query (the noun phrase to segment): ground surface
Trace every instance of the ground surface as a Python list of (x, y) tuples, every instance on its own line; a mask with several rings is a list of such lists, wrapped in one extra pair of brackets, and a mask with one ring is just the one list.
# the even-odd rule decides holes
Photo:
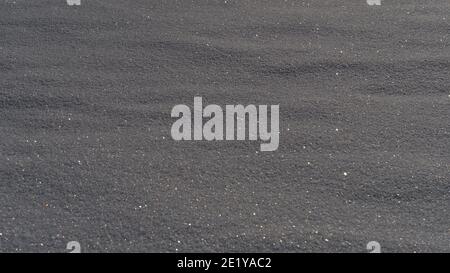
[[(206, 1), (82, 0), (81, 7), (70, 7), (62, 0), (0, 0), (0, 252), (64, 252), (68, 241), (78, 240), (85, 252), (259, 251), (264, 252), (366, 252), (367, 241), (379, 241), (383, 251), (450, 252), (450, 79), (450, 1), (383, 1), (380, 7), (370, 7), (363, 0), (331, 1)], [(195, 94), (214, 104), (280, 104), (281, 142), (277, 152), (260, 153), (258, 142), (174, 142), (170, 136), (170, 111), (175, 104), (192, 104)]]

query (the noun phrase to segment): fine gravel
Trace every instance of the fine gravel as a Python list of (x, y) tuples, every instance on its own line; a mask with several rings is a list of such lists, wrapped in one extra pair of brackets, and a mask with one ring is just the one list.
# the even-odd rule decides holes
[[(450, 36), (450, 2), (446, 0), (382, 0), (382, 6), (368, 6), (365, 0), (271, 0), (204, 0), (186, 1), (162, 0), (81, 0), (81, 6), (68, 6), (65, 0), (0, 0), (0, 252), (65, 252), (68, 241), (79, 241), (83, 252), (366, 252), (368, 241), (379, 241), (383, 252), (450, 252)], [(171, 135), (171, 109), (178, 104), (192, 105), (194, 96), (201, 96), (205, 104), (280, 105), (280, 146), (275, 152), (260, 152), (259, 141), (173, 141)]]

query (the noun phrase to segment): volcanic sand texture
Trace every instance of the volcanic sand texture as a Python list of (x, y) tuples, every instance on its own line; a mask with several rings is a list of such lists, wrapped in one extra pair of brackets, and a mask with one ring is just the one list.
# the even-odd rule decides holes
[[(367, 241), (379, 241), (384, 252), (450, 252), (450, 124), (450, 58), (449, 41), (450, 1), (382, 1), (382, 6), (368, 6), (365, 1), (154, 1), (83, 0), (81, 7), (70, 7), (63, 1), (1, 0), (0, 8), (0, 252), (63, 252), (68, 241), (80, 241), (83, 252), (173, 252), (177, 251), (322, 252), (366, 252)], [(280, 148), (275, 152), (259, 153), (259, 142), (241, 141), (205, 142), (173, 141), (170, 135), (172, 106), (179, 104), (192, 105), (194, 96), (202, 96), (205, 104), (280, 104)]]

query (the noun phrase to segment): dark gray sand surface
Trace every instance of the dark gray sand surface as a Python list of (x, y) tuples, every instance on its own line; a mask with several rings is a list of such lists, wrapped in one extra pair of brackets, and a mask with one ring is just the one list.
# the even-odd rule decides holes
[[(368, 241), (379, 241), (384, 252), (450, 252), (450, 36), (450, 1), (382, 1), (382, 6), (368, 6), (364, 0), (332, 1), (205, 1), (83, 0), (80, 7), (70, 7), (62, 0), (0, 0), (0, 252), (64, 252), (68, 241), (79, 241), (84, 252), (217, 252), (365, 252)], [(280, 104), (280, 146), (276, 152), (260, 152), (257, 141), (173, 141), (170, 134), (172, 106), (179, 104), (192, 105), (194, 96), (202, 96), (205, 104)]]

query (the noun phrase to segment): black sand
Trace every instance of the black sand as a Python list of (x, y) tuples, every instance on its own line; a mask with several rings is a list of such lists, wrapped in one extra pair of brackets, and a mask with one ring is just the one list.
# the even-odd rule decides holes
[[(173, 252), (177, 251), (322, 252), (366, 252), (367, 241), (379, 241), (384, 252), (450, 252), (450, 79), (450, 1), (383, 1), (381, 7), (368, 6), (364, 0), (338, 1), (206, 1), (82, 0), (81, 7), (68, 7), (64, 0), (0, 0), (0, 252), (64, 252), (68, 241), (79, 241), (84, 252)], [(170, 136), (170, 111), (175, 104), (191, 104), (196, 94), (211, 104), (280, 104), (281, 143), (277, 152), (261, 153), (257, 142), (174, 142)]]

